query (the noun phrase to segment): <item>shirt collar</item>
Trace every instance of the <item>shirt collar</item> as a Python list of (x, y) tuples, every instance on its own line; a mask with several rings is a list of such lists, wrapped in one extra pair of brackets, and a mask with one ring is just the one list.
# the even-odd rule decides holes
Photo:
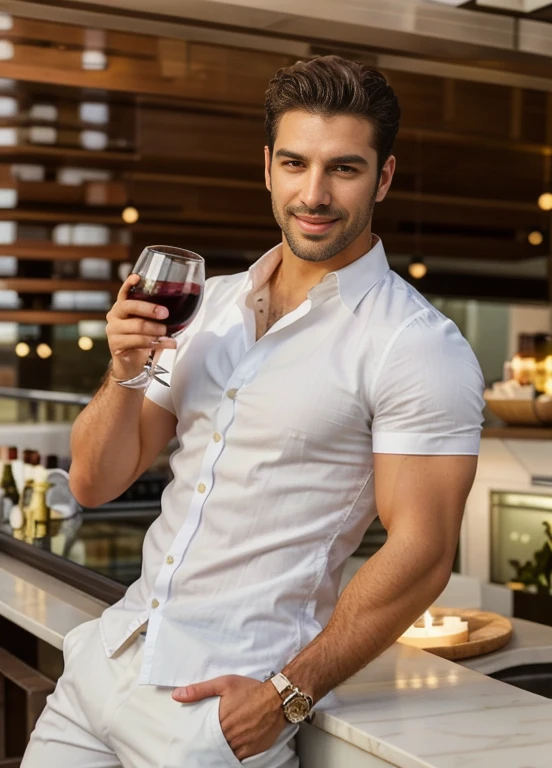
[[(330, 281), (337, 281), (337, 286), (341, 300), (350, 311), (354, 312), (361, 301), (367, 294), (385, 275), (389, 270), (389, 266), (382, 241), (379, 237), (374, 236), (374, 245), (366, 254), (345, 267), (327, 274), (319, 284), (309, 291), (309, 297), (325, 290), (324, 284)], [(248, 285), (253, 292), (266, 283), (282, 259), (282, 244), (280, 243), (262, 256), (249, 268), (247, 279)]]

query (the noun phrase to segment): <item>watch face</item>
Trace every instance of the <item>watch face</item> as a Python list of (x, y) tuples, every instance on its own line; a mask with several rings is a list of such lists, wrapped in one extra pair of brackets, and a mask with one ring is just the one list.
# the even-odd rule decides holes
[(287, 720), (292, 723), (300, 723), (307, 717), (310, 711), (310, 705), (308, 700), (303, 695), (298, 695), (285, 705), (284, 710)]

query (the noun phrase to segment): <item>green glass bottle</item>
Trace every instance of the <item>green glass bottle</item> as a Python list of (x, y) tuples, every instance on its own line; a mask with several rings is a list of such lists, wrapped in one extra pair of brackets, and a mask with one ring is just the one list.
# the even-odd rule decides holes
[(0, 492), (2, 508), (1, 518), (3, 522), (9, 522), (10, 513), (13, 506), (19, 504), (19, 495), (13, 474), (11, 462), (18, 459), (18, 449), (15, 447), (9, 447), (7, 451), (7, 457), (5, 461), (2, 474), (2, 478), (0, 482)]

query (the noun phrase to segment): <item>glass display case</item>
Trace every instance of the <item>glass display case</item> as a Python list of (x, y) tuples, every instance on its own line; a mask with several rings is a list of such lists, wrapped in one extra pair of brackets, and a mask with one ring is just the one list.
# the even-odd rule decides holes
[[(504, 584), (521, 583), (531, 587), (544, 589), (548, 586), (545, 582), (547, 568), (552, 565), (552, 552), (548, 533), (552, 528), (552, 495), (528, 493), (496, 491), (491, 493), (491, 582)], [(547, 565), (548, 551), (551, 562)]]
[[(48, 474), (47, 479), (56, 486), (54, 495), (45, 494), (50, 517), (46, 535), (30, 539), (27, 530), (14, 530), (6, 519), (0, 521), (0, 550), (107, 602), (113, 602), (121, 597), (127, 587), (139, 577), (141, 571), (143, 542), (146, 532), (159, 513), (162, 492), (172, 477), (169, 458), (176, 445), (173, 440), (161, 453), (150, 468), (118, 498), (95, 509), (80, 508), (70, 493), (68, 485), (69, 437), (72, 423), (80, 411), (90, 400), (89, 396), (72, 393), (0, 388), (0, 402), (12, 402), (27, 407), (29, 420), (14, 421), (8, 425), (0, 423), (0, 443), (18, 446), (21, 455), (24, 449), (36, 448), (43, 458), (50, 453), (59, 454), (59, 459), (66, 458), (64, 469), (56, 469), (56, 482)], [(18, 490), (22, 492), (21, 471), (17, 474), (14, 462), (14, 474), (19, 483)], [(53, 415), (52, 408), (63, 409)]]
[(79, 584), (73, 583), (87, 591), (85, 572), (90, 572), (124, 587), (128, 586), (138, 578), (141, 572), (143, 540), (147, 530), (161, 511), (158, 502), (136, 508), (122, 509), (116, 504), (92, 510), (81, 510), (75, 515), (65, 520), (51, 520), (47, 536), (31, 540), (19, 540), (7, 524), (0, 526), (0, 551), (5, 551), (28, 563), (67, 580), (66, 575), (81, 576)]

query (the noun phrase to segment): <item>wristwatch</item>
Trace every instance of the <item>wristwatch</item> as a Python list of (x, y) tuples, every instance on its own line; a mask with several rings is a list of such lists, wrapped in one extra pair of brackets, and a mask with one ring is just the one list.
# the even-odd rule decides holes
[(314, 703), (312, 697), (304, 693), (298, 688), (293, 685), (283, 673), (278, 673), (269, 678), (279, 694), (282, 700), (282, 705), (285, 717), (287, 721), (294, 724), (301, 723), (309, 717)]

